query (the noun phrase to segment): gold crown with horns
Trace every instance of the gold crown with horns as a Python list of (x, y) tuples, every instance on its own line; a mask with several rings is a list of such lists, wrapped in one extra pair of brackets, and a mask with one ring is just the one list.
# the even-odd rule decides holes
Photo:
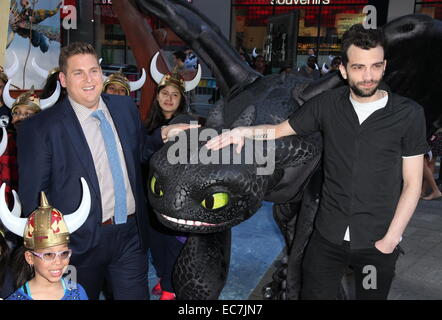
[(11, 112), (14, 112), (15, 108), (22, 105), (28, 106), (34, 110), (35, 112), (39, 112), (41, 110), (40, 105), (40, 98), (36, 95), (34, 90), (34, 86), (32, 86), (30, 90), (19, 95), (18, 97), (12, 105), (11, 110)]
[(181, 93), (187, 92), (192, 90), (197, 87), (201, 79), (202, 72), (200, 64), (198, 64), (198, 69), (196, 74), (194, 78), (189, 81), (185, 81), (181, 74), (179, 74), (176, 67), (171, 71), (164, 74), (158, 71), (156, 66), (158, 57), (160, 53), (158, 51), (153, 57), (151, 61), (150, 68), (150, 72), (152, 77), (158, 85), (157, 91), (158, 90), (165, 86), (171, 85), (179, 89)]
[(158, 84), (158, 86), (157, 90), (159, 91), (162, 87), (170, 85), (176, 87), (183, 95), (185, 91), (185, 81), (182, 75), (178, 72), (178, 68), (176, 66), (173, 70), (165, 74), (161, 80)]
[(41, 202), (39, 207), (29, 216), (24, 232), (24, 244), (26, 248), (34, 250), (43, 249), (50, 247), (67, 244), (69, 243), (69, 232), (61, 212), (54, 208), (49, 204), (44, 192), (41, 192)]
[(107, 77), (103, 84), (103, 91), (105, 91), (108, 85), (113, 84), (111, 83), (115, 84), (120, 85), (125, 88), (127, 96), (128, 95), (129, 95), (131, 90), (130, 86), (129, 81), (125, 75), (123, 73), (121, 68), (119, 71), (114, 73)]
[(6, 228), (15, 234), (24, 238), (24, 246), (29, 249), (34, 250), (43, 249), (64, 244), (68, 244), (70, 239), (70, 234), (74, 232), (81, 227), (88, 217), (91, 205), (91, 198), (89, 188), (84, 178), (80, 178), (82, 185), (83, 193), (80, 205), (76, 211), (70, 214), (64, 215), (58, 210), (50, 205), (43, 191), (41, 193), (41, 202), (39, 207), (27, 218), (20, 218), (21, 206), (15, 191), (12, 191), (14, 195), (14, 207), (11, 213), (5, 200), (5, 193), (6, 185), (4, 182), (0, 188), (0, 219)]

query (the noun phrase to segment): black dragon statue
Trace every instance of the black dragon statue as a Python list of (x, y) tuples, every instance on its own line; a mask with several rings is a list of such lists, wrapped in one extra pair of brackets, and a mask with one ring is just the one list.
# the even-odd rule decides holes
[[(324, 91), (345, 84), (339, 74), (330, 75), (313, 82), (296, 75), (274, 75), (262, 76), (245, 64), (236, 51), (213, 23), (185, 0), (134, 0), (141, 13), (154, 15), (163, 21), (196, 52), (212, 71), (222, 92), (223, 99), (219, 100), (208, 117), (205, 127), (186, 131), (178, 136), (176, 142), (169, 142), (151, 158), (149, 178), (149, 199), (160, 222), (173, 229), (191, 233), (176, 265), (173, 277), (177, 299), (217, 299), (226, 281), (230, 260), (231, 228), (252, 216), (259, 208), (263, 200), (274, 202), (273, 213), (286, 242), (285, 256), (282, 266), (274, 276), (274, 282), (267, 287), (273, 291), (272, 298), (298, 299), (300, 284), (300, 269), (303, 253), (311, 233), (319, 199), (321, 176), (320, 163), (322, 142), (320, 134), (304, 137), (292, 136), (259, 145), (254, 141), (252, 155), (243, 147), (241, 154), (236, 154), (232, 145), (226, 152), (210, 153), (204, 146), (208, 139), (222, 130), (242, 126), (282, 122), (312, 97)], [(391, 22), (383, 27), (387, 41), (387, 69), (385, 80), (395, 92), (409, 97), (424, 105), (429, 125), (440, 115), (436, 92), (441, 89), (442, 22), (423, 15), (408, 15)], [(212, 160), (208, 162), (201, 161), (203, 155)], [(262, 174), (268, 168), (274, 169)]]

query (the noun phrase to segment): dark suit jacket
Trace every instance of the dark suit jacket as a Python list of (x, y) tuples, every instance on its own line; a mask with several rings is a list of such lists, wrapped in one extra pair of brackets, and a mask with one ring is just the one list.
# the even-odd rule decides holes
[[(18, 132), (19, 194), (22, 205), (23, 215), (27, 216), (39, 206), (40, 191), (45, 191), (50, 204), (65, 214), (69, 214), (75, 211), (80, 204), (82, 192), (80, 177), (84, 177), (89, 185), (92, 201), (90, 213), (84, 225), (71, 235), (70, 246), (76, 254), (81, 254), (96, 245), (99, 237), (98, 229), (101, 225), (102, 217), (101, 196), (92, 156), (80, 124), (67, 97), (54, 106), (23, 122)], [(141, 163), (144, 159), (142, 152), (145, 148), (145, 130), (141, 123), (136, 105), (130, 97), (103, 94), (102, 97), (108, 108), (113, 120), (123, 148), (128, 174), (136, 204), (136, 216), (142, 248), (147, 250), (147, 212), (145, 198), (142, 184)]]

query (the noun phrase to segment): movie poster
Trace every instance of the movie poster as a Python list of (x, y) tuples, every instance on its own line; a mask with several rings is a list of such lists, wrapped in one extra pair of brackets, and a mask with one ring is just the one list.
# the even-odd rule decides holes
[(14, 62), (14, 54), (10, 51), (15, 51), (19, 64), (19, 69), (12, 79), (12, 84), (11, 89), (29, 89), (33, 84), (36, 89), (41, 89), (44, 85), (46, 79), (37, 73), (31, 64), (34, 58), (38, 66), (48, 71), (58, 65), (58, 59), (60, 51), (60, 7), (63, 1), (57, 0), (11, 0), (7, 44), (7, 49), (5, 57), (5, 66), (8, 67)]

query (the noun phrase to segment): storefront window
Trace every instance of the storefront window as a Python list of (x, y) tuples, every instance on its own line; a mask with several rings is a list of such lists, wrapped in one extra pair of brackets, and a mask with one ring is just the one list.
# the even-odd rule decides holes
[(126, 42), (124, 33), (119, 23), (118, 17), (116, 15), (113, 11), (111, 2), (106, 0), (95, 0), (94, 5), (95, 43), (97, 47), (97, 50), (103, 60), (103, 64), (126, 64)]
[(432, 18), (442, 20), (442, 1), (440, 0), (417, 0), (415, 4), (415, 12), (425, 14), (431, 16)]
[(342, 34), (353, 24), (362, 22), (366, 16), (363, 12), (363, 8), (371, 2), (367, 0), (348, 0), (310, 1), (310, 5), (294, 5), (295, 0), (233, 0), (232, 39), (233, 45), (237, 48), (243, 47), (250, 54), (255, 47), (258, 53), (263, 55), (268, 63), (272, 68), (274, 74), (286, 65), (290, 65), (294, 68), (301, 67), (306, 61), (310, 53), (309, 49), (314, 49), (320, 67), (324, 63), (330, 66), (330, 58), (340, 54)]
[[(109, 75), (121, 69), (127, 78), (131, 81), (138, 80), (141, 74), (136, 66), (137, 64), (132, 52), (127, 43), (124, 31), (119, 22), (117, 15), (112, 11), (112, 0), (94, 0), (94, 41), (97, 52), (102, 60), (101, 66), (105, 75)], [(140, 96), (140, 91), (130, 93), (137, 103)]]

